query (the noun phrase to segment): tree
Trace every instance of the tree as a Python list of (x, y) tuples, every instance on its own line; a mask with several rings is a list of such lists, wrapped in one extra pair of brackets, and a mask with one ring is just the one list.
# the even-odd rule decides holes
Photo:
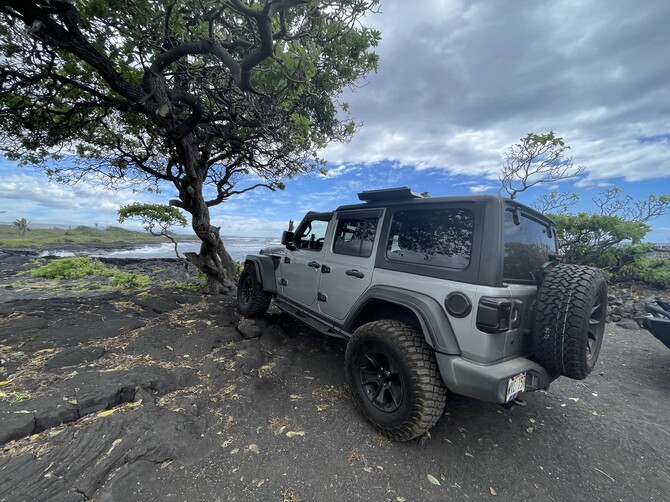
[(21, 233), (22, 239), (24, 239), (27, 237), (27, 233), (29, 229), (29, 227), (30, 221), (26, 220), (26, 218), (22, 218), (14, 221), (13, 224), (19, 229)]
[(571, 148), (565, 145), (563, 138), (557, 136), (551, 130), (548, 134), (541, 134), (529, 133), (516, 144), (511, 146), (504, 155), (504, 163), (499, 178), (501, 185), (500, 191), (505, 191), (511, 199), (515, 199), (517, 195), (538, 184), (555, 183), (567, 179), (576, 177), (584, 171), (584, 166), (573, 166), (572, 157), (566, 157), (566, 150)]
[(626, 221), (642, 222), (645, 223), (666, 214), (670, 208), (670, 195), (658, 195), (652, 194), (648, 195), (646, 199), (636, 201), (631, 196), (623, 195), (621, 188), (611, 188), (602, 192), (592, 199), (601, 215), (616, 216)]
[(547, 213), (568, 214), (570, 208), (578, 203), (580, 198), (579, 194), (573, 193), (567, 191), (561, 192), (553, 191), (538, 197), (537, 197), (531, 206), (540, 212)]
[(222, 291), (236, 272), (220, 236), (220, 228), (210, 221), (210, 208), (255, 188), (282, 189), (284, 180), (324, 165), (316, 152), (330, 141), (346, 141), (357, 129), (346, 115), (348, 107), (336, 99), (341, 90), (377, 67), (377, 56), (369, 50), (378, 43), (379, 33), (361, 26), (361, 18), (376, 7), (377, 0), (118, 0), (0, 0), (0, 110), (2, 114), (0, 151), (23, 164), (37, 164), (59, 182), (75, 182), (85, 177), (114, 186), (120, 182), (147, 183), (151, 190), (173, 186), (178, 196), (169, 203), (190, 213), (192, 228), (202, 242), (199, 253), (190, 258), (209, 278), (208, 291)]
[[(535, 199), (533, 207), (542, 213), (549, 213), (556, 222), (559, 251), (566, 262), (600, 267), (611, 280), (642, 280), (652, 285), (663, 286), (670, 284), (670, 273), (666, 261), (648, 258), (653, 245), (641, 243), (650, 229), (648, 222), (666, 214), (670, 208), (670, 195), (649, 195), (646, 199), (638, 200), (623, 194), (620, 188), (609, 188), (592, 198), (597, 210), (591, 214), (583, 212), (574, 215), (571, 210), (580, 200), (580, 195), (566, 191), (552, 191)], [(519, 194), (539, 184), (559, 182), (580, 175), (585, 167), (573, 167), (572, 158), (564, 155), (569, 147), (551, 131), (547, 134), (536, 134), (530, 133), (517, 144), (511, 147), (505, 155), (505, 162), (500, 174), (501, 188), (513, 199)]]
[[(557, 224), (558, 241), (560, 252), (565, 260), (570, 263), (602, 266), (603, 261), (599, 259), (610, 251), (625, 242), (629, 242), (635, 245), (640, 244), (645, 235), (649, 232), (650, 228), (645, 222), (637, 221), (626, 221), (616, 216), (595, 214), (580, 213), (576, 215), (552, 215)], [(625, 261), (622, 255), (618, 261)]]
[(177, 208), (171, 206), (155, 204), (144, 204), (136, 202), (122, 207), (118, 210), (119, 218), (119, 222), (122, 223), (127, 219), (138, 219), (145, 230), (154, 236), (162, 236), (166, 238), (173, 244), (175, 253), (177, 258), (181, 259), (178, 249), (178, 243), (171, 234), (170, 229), (175, 226), (179, 226), (186, 227), (187, 221)]

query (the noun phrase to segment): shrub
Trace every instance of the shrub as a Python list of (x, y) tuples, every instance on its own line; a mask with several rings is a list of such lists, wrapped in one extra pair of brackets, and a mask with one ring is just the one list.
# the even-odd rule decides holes
[(613, 274), (615, 280), (620, 281), (639, 281), (660, 289), (664, 289), (670, 286), (670, 261), (662, 259), (648, 257), (644, 256), (637, 259), (633, 262), (622, 267), (617, 273)]
[(122, 272), (115, 267), (107, 267), (102, 262), (86, 257), (77, 257), (73, 258), (65, 258), (54, 260), (47, 264), (39, 267), (31, 271), (32, 277), (42, 277), (54, 279), (80, 279), (88, 276), (99, 275), (111, 278), (110, 283), (112, 287), (135, 288), (139, 288), (146, 287), (150, 282), (150, 278), (146, 275)]
[(112, 278), (110, 284), (115, 287), (134, 288), (140, 288), (148, 286), (150, 282), (149, 276), (140, 274), (117, 272)]
[(114, 275), (114, 271), (108, 268), (102, 263), (96, 260), (93, 260), (87, 257), (76, 257), (74, 258), (65, 258), (54, 260), (47, 264), (31, 271), (32, 277), (42, 277), (56, 279), (77, 279), (89, 276), (96, 275), (110, 276)]

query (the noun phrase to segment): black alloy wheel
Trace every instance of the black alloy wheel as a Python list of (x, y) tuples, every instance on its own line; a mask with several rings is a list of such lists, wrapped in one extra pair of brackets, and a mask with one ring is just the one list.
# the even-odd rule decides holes
[(394, 412), (398, 410), (402, 404), (404, 393), (402, 379), (396, 362), (391, 357), (378, 352), (370, 351), (365, 353), (361, 361), (359, 369), (359, 374), (362, 386), (365, 391), (366, 396), (375, 407), (381, 411), (386, 412)]

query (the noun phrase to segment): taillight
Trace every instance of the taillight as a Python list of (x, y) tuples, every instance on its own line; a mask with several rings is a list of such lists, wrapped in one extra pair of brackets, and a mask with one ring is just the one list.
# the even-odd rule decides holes
[(476, 325), (479, 330), (488, 333), (501, 333), (509, 330), (509, 323), (512, 306), (512, 302), (506, 299), (492, 298), (485, 297), (480, 299), (477, 314)]

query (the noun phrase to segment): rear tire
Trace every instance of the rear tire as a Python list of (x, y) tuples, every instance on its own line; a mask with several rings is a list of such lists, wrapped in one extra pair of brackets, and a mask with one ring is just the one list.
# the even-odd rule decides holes
[(246, 264), (242, 272), (238, 281), (237, 293), (238, 307), (239, 311), (244, 315), (251, 318), (264, 315), (267, 311), (271, 301), (271, 295), (263, 290), (262, 284), (257, 279), (256, 274), (255, 265), (251, 264)]
[(533, 333), (534, 340), (533, 359), (544, 367), (553, 378), (560, 375), (575, 379), (583, 379), (590, 374), (596, 363), (603, 340), (607, 305), (607, 284), (600, 271), (596, 268), (574, 265), (560, 264), (551, 270), (541, 285), (535, 309)]
[(434, 426), (444, 411), (447, 390), (441, 378), (433, 350), (426, 342), (422, 334), (404, 323), (388, 320), (369, 322), (358, 328), (348, 342), (345, 359), (346, 376), (355, 403), (377, 430), (393, 440), (404, 441), (418, 437)]

